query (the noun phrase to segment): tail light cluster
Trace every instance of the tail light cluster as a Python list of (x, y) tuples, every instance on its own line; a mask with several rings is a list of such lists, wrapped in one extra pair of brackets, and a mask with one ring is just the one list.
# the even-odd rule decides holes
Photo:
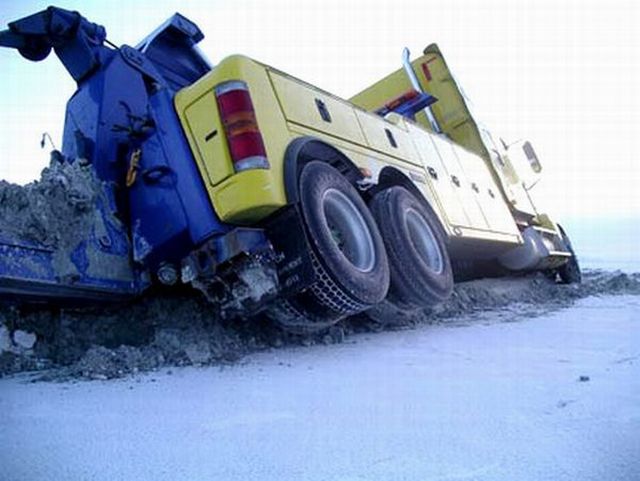
[(264, 144), (256, 119), (255, 112), (246, 82), (235, 80), (222, 83), (215, 87), (215, 93), (220, 114), (234, 166), (236, 172), (252, 169), (268, 169), (269, 165)]

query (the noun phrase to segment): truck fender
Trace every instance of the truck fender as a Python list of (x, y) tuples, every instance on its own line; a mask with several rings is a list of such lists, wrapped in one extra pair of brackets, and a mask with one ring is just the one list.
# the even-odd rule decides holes
[[(375, 185), (367, 192), (372, 196), (378, 192), (394, 186), (399, 186), (403, 187), (414, 195), (418, 199), (430, 209), (437, 213), (437, 209), (433, 206), (418, 188), (408, 175), (396, 168), (391, 166), (385, 166), (379, 173), (375, 181)], [(441, 227), (444, 233), (444, 228), (441, 224)]]
[(354, 184), (364, 177), (358, 167), (342, 152), (337, 148), (330, 144), (312, 136), (304, 136), (295, 139), (289, 144), (285, 152), (284, 165), (284, 178), (286, 195), (289, 203), (292, 204), (299, 202), (298, 179), (300, 174), (304, 166), (309, 162), (315, 160), (319, 160), (328, 163), (344, 175), (350, 183)]
[(438, 214), (439, 211), (424, 195), (409, 176), (400, 170), (392, 166), (385, 166), (374, 179), (375, 185), (366, 192), (370, 199), (377, 193), (388, 188), (395, 186), (399, 186), (403, 187), (411, 193), (423, 204), (430, 210), (434, 212), (446, 245), (449, 246), (449, 237), (447, 234), (441, 218)]

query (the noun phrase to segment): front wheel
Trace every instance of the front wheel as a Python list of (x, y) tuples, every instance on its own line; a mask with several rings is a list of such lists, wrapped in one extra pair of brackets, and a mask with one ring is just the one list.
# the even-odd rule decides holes
[(564, 229), (559, 225), (558, 225), (563, 240), (568, 250), (571, 254), (571, 256), (567, 262), (558, 269), (558, 273), (561, 283), (568, 284), (581, 283), (582, 279), (581, 270), (570, 240)]
[(335, 169), (324, 162), (313, 161), (304, 166), (299, 179), (299, 186), (301, 209), (314, 270), (316, 281), (304, 291), (274, 305), (267, 309), (267, 315), (286, 330), (297, 333), (308, 333), (324, 329), (345, 317), (362, 311), (382, 301), (386, 296), (389, 285), (389, 267), (384, 244), (375, 222), (366, 205), (354, 187)]

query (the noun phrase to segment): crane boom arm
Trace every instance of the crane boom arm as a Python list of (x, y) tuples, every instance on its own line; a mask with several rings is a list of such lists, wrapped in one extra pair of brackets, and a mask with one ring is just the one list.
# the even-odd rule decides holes
[(80, 82), (100, 65), (100, 57), (99, 52), (106, 37), (106, 31), (103, 26), (90, 22), (78, 13), (55, 7), (50, 8), (8, 24), (9, 28), (0, 32), (0, 46), (17, 49), (22, 56), (33, 61), (39, 61), (45, 59), (53, 49), (67, 70), (76, 82)]

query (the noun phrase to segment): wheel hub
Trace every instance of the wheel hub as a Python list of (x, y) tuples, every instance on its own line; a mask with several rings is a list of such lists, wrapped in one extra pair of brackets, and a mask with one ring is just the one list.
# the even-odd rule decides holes
[(368, 272), (373, 269), (376, 259), (376, 254), (372, 237), (364, 218), (355, 204), (344, 194), (336, 189), (327, 189), (324, 193), (322, 201), (324, 214), (333, 240), (338, 249), (352, 265), (362, 272)]
[(406, 220), (409, 232), (409, 236), (412, 243), (421, 258), (426, 264), (431, 269), (437, 273), (443, 273), (444, 265), (443, 257), (434, 234), (431, 228), (424, 218), (415, 209), (409, 209), (406, 213)]

